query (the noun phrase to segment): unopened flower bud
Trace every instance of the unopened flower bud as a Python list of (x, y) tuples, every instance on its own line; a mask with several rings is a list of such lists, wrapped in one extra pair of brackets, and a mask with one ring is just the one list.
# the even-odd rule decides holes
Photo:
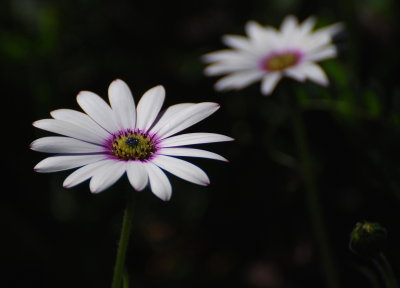
[(382, 252), (383, 252), (386, 243), (387, 233), (386, 229), (378, 223), (366, 222), (358, 222), (355, 227), (351, 233), (349, 247), (352, 252), (361, 256), (370, 258), (375, 256)]

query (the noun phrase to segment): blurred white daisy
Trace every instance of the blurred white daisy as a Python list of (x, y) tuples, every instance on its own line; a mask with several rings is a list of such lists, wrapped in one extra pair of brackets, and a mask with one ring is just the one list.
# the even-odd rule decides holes
[(37, 139), (31, 144), (31, 148), (36, 151), (59, 154), (44, 159), (35, 166), (34, 170), (43, 173), (59, 171), (81, 167), (65, 178), (63, 186), (68, 188), (90, 179), (90, 189), (92, 193), (99, 193), (112, 185), (122, 176), (126, 173), (130, 183), (138, 191), (144, 189), (149, 183), (153, 193), (165, 201), (170, 199), (172, 188), (169, 180), (163, 171), (167, 171), (185, 180), (201, 185), (209, 185), (209, 179), (205, 172), (198, 167), (186, 161), (171, 156), (199, 157), (227, 161), (224, 157), (212, 152), (193, 148), (181, 147), (187, 145), (234, 140), (228, 136), (212, 133), (190, 133), (178, 135), (174, 135), (213, 114), (219, 107), (218, 103), (205, 102), (196, 104), (186, 103), (171, 106), (160, 114), (166, 93), (162, 86), (157, 86), (147, 91), (142, 97), (136, 107), (129, 87), (121, 80), (116, 80), (111, 83), (108, 91), (111, 108), (100, 96), (88, 91), (83, 91), (78, 94), (77, 101), (85, 113), (68, 109), (55, 110), (50, 113), (53, 119), (45, 119), (34, 122), (33, 126), (64, 136), (51, 136)]
[(323, 86), (328, 85), (329, 81), (323, 70), (315, 62), (331, 58), (336, 56), (337, 50), (332, 43), (332, 37), (342, 29), (342, 24), (339, 23), (314, 31), (315, 18), (311, 17), (299, 24), (297, 18), (291, 15), (284, 18), (279, 31), (270, 26), (264, 27), (254, 21), (249, 21), (244, 28), (248, 37), (236, 35), (227, 35), (223, 37), (223, 42), (232, 49), (223, 50), (210, 53), (203, 56), (204, 61), (211, 64), (206, 67), (205, 72), (206, 76), (218, 76), (228, 74), (215, 84), (215, 89), (219, 91), (228, 90), (239, 90), (257, 81), (261, 80), (261, 90), (264, 95), (270, 95), (281, 78), (286, 76), (302, 82), (309, 79)]

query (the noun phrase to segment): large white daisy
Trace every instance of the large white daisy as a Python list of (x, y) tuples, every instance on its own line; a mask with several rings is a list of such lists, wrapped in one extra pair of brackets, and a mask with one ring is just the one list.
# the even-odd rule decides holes
[(59, 171), (81, 167), (65, 178), (63, 186), (69, 188), (89, 179), (91, 192), (98, 193), (113, 185), (118, 179), (126, 173), (130, 183), (138, 191), (143, 190), (149, 183), (153, 193), (163, 200), (170, 200), (172, 187), (163, 170), (167, 171), (185, 180), (201, 185), (209, 185), (209, 179), (205, 172), (198, 167), (186, 161), (171, 156), (199, 157), (227, 161), (224, 157), (212, 152), (193, 148), (181, 147), (187, 145), (234, 140), (228, 136), (212, 133), (191, 133), (175, 135), (179, 132), (193, 125), (214, 113), (219, 107), (218, 103), (205, 102), (196, 104), (192, 103), (184, 103), (171, 106), (160, 114), (166, 93), (162, 86), (157, 86), (147, 91), (142, 97), (136, 107), (129, 87), (121, 80), (116, 80), (111, 83), (108, 91), (111, 108), (100, 96), (88, 91), (83, 91), (78, 94), (77, 101), (85, 113), (68, 109), (61, 109), (50, 112), (53, 119), (39, 120), (33, 123), (35, 127), (62, 135), (39, 138), (31, 144), (31, 148), (36, 151), (59, 154), (44, 159), (35, 166), (34, 170), (43, 173)]
[(261, 81), (261, 90), (264, 95), (270, 95), (281, 78), (286, 76), (302, 82), (309, 79), (325, 87), (329, 82), (325, 73), (316, 62), (336, 56), (337, 50), (332, 43), (332, 37), (342, 29), (342, 25), (339, 23), (314, 31), (315, 18), (311, 17), (299, 24), (297, 18), (291, 15), (284, 18), (279, 31), (270, 26), (262, 26), (254, 21), (249, 21), (244, 28), (248, 37), (236, 35), (227, 35), (223, 37), (223, 42), (232, 49), (223, 50), (210, 53), (203, 56), (204, 61), (211, 64), (206, 67), (205, 74), (209, 76), (218, 76), (228, 74), (215, 84), (215, 89), (219, 91), (241, 89), (257, 81)]

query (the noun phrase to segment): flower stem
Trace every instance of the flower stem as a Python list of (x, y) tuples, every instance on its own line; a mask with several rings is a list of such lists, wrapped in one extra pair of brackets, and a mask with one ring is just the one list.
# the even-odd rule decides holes
[(377, 259), (373, 259), (373, 262), (380, 273), (384, 281), (387, 288), (397, 288), (399, 287), (395, 276), (391, 266), (386, 257), (383, 253), (380, 253)]
[(126, 270), (123, 276), (122, 283), (122, 288), (129, 288), (129, 277), (127, 273), (127, 272)]
[(324, 223), (322, 209), (321, 209), (317, 186), (308, 145), (306, 129), (300, 105), (295, 93), (291, 95), (294, 99), (292, 117), (294, 134), (301, 163), (304, 180), (304, 187), (306, 191), (307, 203), (310, 215), (312, 227), (317, 244), (318, 249), (327, 284), (326, 287), (331, 288), (335, 288), (339, 287), (330, 247), (328, 241)]
[(133, 197), (132, 193), (128, 193), (127, 206), (124, 213), (119, 243), (116, 258), (116, 262), (115, 262), (113, 279), (111, 288), (121, 288), (124, 271), (125, 258), (132, 226), (133, 218)]

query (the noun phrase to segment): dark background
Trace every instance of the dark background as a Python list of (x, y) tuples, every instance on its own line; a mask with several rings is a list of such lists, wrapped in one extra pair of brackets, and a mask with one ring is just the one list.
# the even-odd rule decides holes
[[(135, 221), (127, 258), (127, 267), (132, 287), (252, 287), (257, 288), (326, 287), (309, 219), (287, 103), (286, 87), (291, 86), (302, 101), (311, 150), (317, 175), (325, 223), (342, 287), (375, 287), (364, 272), (372, 266), (348, 250), (349, 234), (357, 221), (378, 221), (388, 229), (387, 256), (396, 274), (400, 275), (399, 219), (400, 215), (400, 158), (399, 5), (395, 0), (281, 1), (107, 1), (93, 0), (67, 1), (1, 0), (0, 5), (0, 82), (1, 86), (4, 169), (0, 212), (2, 235), (1, 261), (3, 265), (0, 287), (109, 287), (126, 193), (135, 193)], [(220, 133), (235, 137), (235, 142), (200, 145), (206, 149), (220, 153), (229, 159), (229, 163), (200, 159), (190, 159), (209, 173), (211, 185), (204, 188), (170, 176), (174, 193), (170, 202), (162, 202), (147, 189), (140, 193), (133, 192), (125, 178), (99, 195), (91, 195), (86, 182), (70, 190), (62, 189), (62, 181), (70, 172), (38, 174), (31, 168), (47, 155), (29, 150), (29, 143), (46, 134), (31, 126), (32, 121), (49, 117), (49, 111), (60, 108), (80, 109), (74, 99), (80, 90), (89, 90), (105, 97), (109, 83), (116, 78), (124, 79), (131, 88), (136, 100), (148, 89), (158, 84), (165, 85), (167, 96), (165, 106), (183, 102), (215, 101), (221, 104), (220, 111), (188, 130)], [(216, 80), (204, 77), (200, 55), (223, 48), (221, 36), (228, 33), (244, 34), (244, 23), (251, 19), (278, 27), (284, 16), (293, 13), (303, 20), (310, 15), (318, 16), (317, 27), (341, 21), (346, 25), (346, 33), (338, 39), (339, 58), (321, 63), (332, 82), (327, 89), (310, 82), (300, 83), (286, 79), (281, 82), (271, 97), (261, 97), (259, 83), (237, 92), (217, 93), (212, 88)]]

